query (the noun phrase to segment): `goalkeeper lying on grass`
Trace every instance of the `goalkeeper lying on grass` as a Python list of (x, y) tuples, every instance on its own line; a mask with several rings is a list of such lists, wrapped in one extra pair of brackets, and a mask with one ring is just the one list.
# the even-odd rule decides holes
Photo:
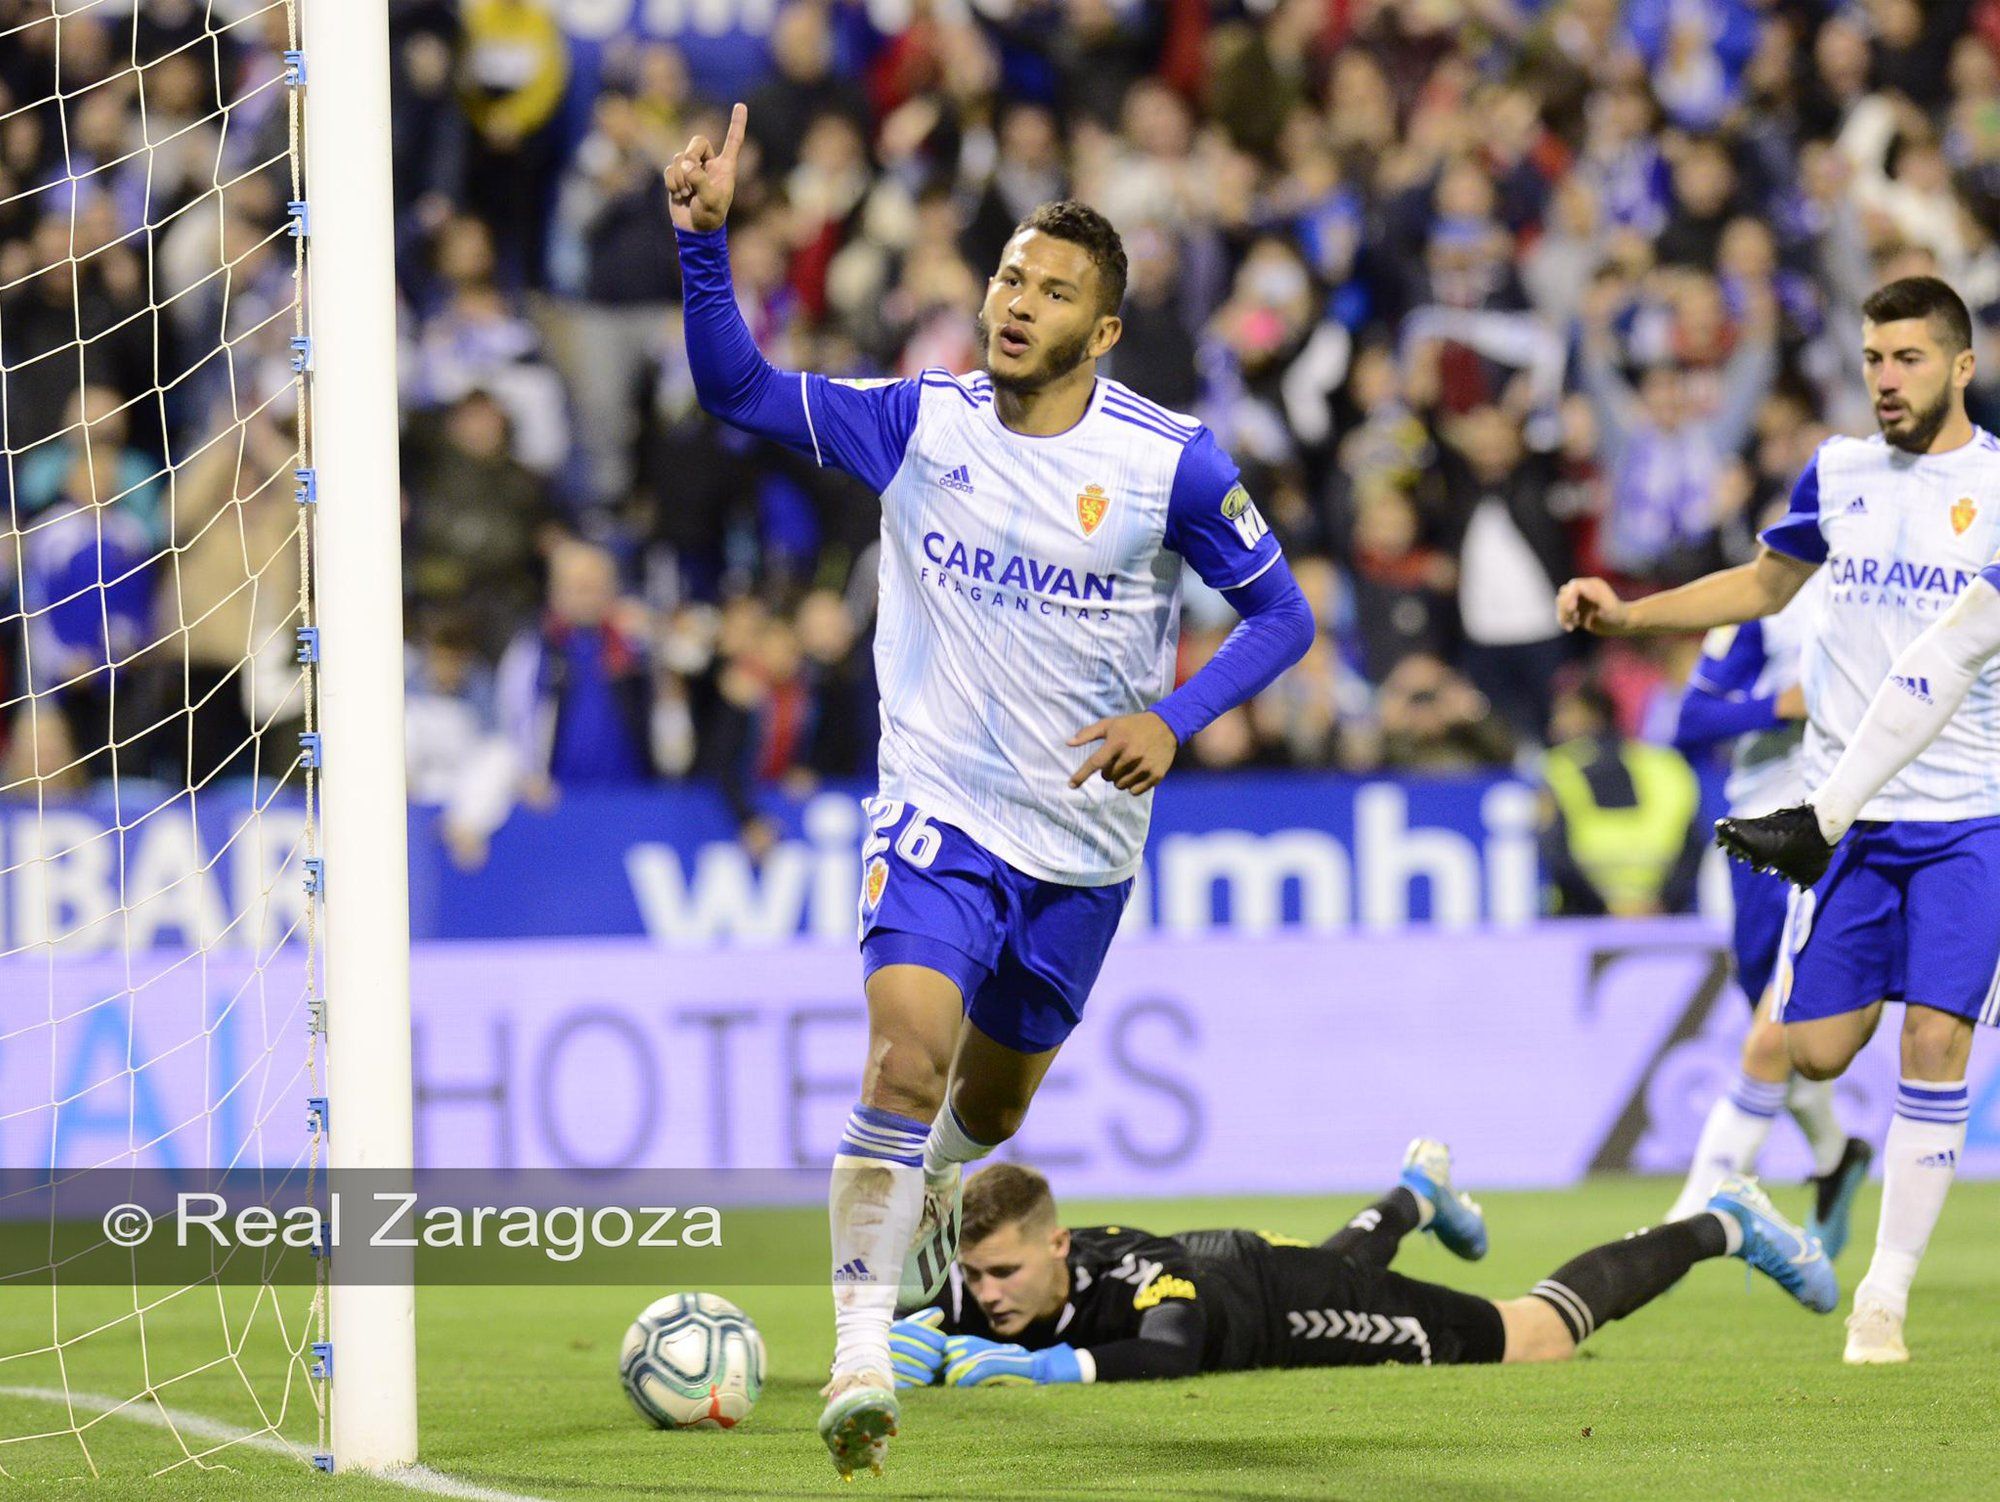
[(1244, 1230), (1195, 1231), (1165, 1238), (1122, 1227), (1063, 1228), (1047, 1180), (1030, 1168), (998, 1164), (966, 1185), (961, 1246), (942, 1304), (898, 1320), (891, 1335), (899, 1386), (1116, 1381), (1264, 1367), (1566, 1360), (1600, 1325), (1631, 1313), (1669, 1289), (1698, 1261), (1733, 1254), (1769, 1275), (1807, 1307), (1824, 1314), (1838, 1303), (1837, 1279), (1818, 1242), (1780, 1217), (1752, 1179), (1726, 1178), (1703, 1212), (1582, 1253), (1518, 1299), (1495, 1302), (1390, 1271), (1402, 1237), (1422, 1229), (1464, 1259), (1483, 1257), (1488, 1242), (1480, 1208), (1450, 1186), (1450, 1155), (1444, 1144), (1419, 1138), (1409, 1150), (1399, 1185), (1319, 1246)]

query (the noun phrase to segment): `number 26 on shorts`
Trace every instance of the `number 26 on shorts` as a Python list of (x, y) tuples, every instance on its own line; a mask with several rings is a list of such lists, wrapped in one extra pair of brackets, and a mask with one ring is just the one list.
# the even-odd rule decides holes
[[(912, 811), (911, 818), (894, 842), (895, 853), (908, 865), (916, 869), (928, 869), (942, 847), (942, 834), (921, 811)], [(870, 834), (862, 848), (863, 865), (890, 847), (889, 831), (902, 816), (908, 806), (900, 799), (871, 798), (864, 806), (870, 824)]]

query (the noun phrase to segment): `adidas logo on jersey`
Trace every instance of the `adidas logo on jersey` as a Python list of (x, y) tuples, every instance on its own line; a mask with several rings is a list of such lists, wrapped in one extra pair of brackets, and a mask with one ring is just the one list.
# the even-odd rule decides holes
[(1843, 515), (1866, 515), (1868, 510), (1864, 498), (1857, 496), (1844, 508)]
[(835, 1284), (853, 1283), (872, 1281), (872, 1276), (864, 1260), (857, 1258), (848, 1262), (835, 1271), (832, 1278)]
[(975, 491), (969, 475), (968, 466), (961, 465), (940, 478), (938, 483), (943, 487), (971, 495)]
[(1891, 680), (1895, 686), (1924, 704), (1932, 704), (1933, 697), (1928, 679), (1920, 676), (1894, 675)]

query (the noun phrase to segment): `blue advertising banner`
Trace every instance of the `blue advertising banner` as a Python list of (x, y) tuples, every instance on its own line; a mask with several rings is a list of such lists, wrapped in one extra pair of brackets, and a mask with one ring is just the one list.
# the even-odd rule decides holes
[[(1363, 779), (1310, 773), (1272, 772), (1174, 777), (1157, 794), (1152, 836), (1123, 931), (1166, 935), (1387, 932), (1415, 923), (1449, 929), (1525, 926), (1539, 913), (1535, 791), (1515, 778)], [(517, 809), (477, 870), (460, 869), (440, 838), (436, 810), (411, 809), (411, 919), (415, 938), (644, 937), (676, 950), (769, 945), (804, 938), (851, 944), (856, 920), (865, 787), (853, 783), (767, 806), (784, 837), (761, 863), (751, 859), (719, 795), (697, 784), (566, 794), (549, 810)], [(64, 952), (183, 945), (253, 948), (293, 929), (304, 904), (297, 869), (304, 814), (295, 802), (257, 808), (247, 785), (206, 789), (197, 807), (164, 794), (148, 800), (136, 789), (66, 806), (0, 805), (0, 949), (55, 938)], [(255, 927), (227, 918), (257, 909)]]
[[(1415, 922), (1449, 928), (1520, 926), (1538, 915), (1535, 791), (1515, 778), (1363, 779), (1327, 774), (1271, 772), (1174, 777), (1158, 792), (1146, 864), (1127, 914), (1125, 932), (1208, 933), (1387, 931)], [(549, 813), (518, 812), (495, 839), (488, 864), (471, 873), (453, 868), (430, 816), (416, 815), (412, 843), (413, 923), (419, 937), (638, 935), (671, 947), (770, 944), (801, 936), (850, 941), (855, 929), (864, 787), (826, 789), (803, 801), (770, 805), (786, 837), (760, 866), (735, 839), (733, 822), (715, 794), (697, 786), (568, 796)]]

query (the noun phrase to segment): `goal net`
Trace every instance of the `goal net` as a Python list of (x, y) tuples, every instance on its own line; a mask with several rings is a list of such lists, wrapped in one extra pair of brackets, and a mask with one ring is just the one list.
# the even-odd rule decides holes
[(294, 1199), (323, 1172), (323, 1057), (319, 946), (314, 495), (302, 61), (296, 0), (16, 0), (0, 7), (0, 729), (0, 1246), (0, 1473), (13, 1478), (148, 1474), (213, 1465), (292, 1467), (328, 1450), (325, 1259), (295, 1248), (244, 1262), (216, 1255), (185, 1281), (167, 1282), (95, 1218), (113, 1186), (249, 1168)]

